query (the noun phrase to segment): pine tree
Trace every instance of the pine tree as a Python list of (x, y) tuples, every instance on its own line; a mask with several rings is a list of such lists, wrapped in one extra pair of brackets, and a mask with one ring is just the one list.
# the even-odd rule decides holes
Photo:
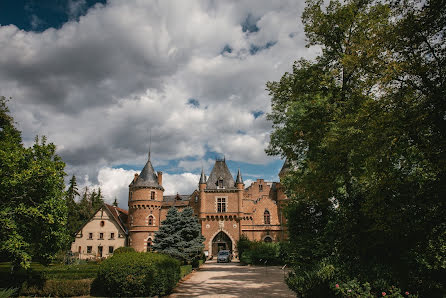
[(154, 249), (159, 252), (167, 254), (186, 262), (190, 262), (200, 256), (204, 247), (203, 242), (205, 240), (201, 233), (201, 228), (197, 220), (193, 214), (193, 209), (189, 207), (185, 208), (183, 212), (179, 212), (175, 207), (169, 209), (166, 220), (163, 221), (161, 226), (155, 237)]
[(76, 202), (76, 197), (80, 196), (75, 176), (73, 175), (69, 182), (69, 186), (65, 194), (66, 200), (66, 204), (68, 208), (68, 215), (67, 228), (71, 237), (76, 233), (78, 228), (82, 225), (80, 218), (79, 210), (79, 206)]

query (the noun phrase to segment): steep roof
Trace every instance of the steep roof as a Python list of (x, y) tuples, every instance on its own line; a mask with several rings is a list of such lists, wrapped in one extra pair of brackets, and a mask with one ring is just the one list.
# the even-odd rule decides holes
[(287, 173), (291, 170), (292, 166), (291, 162), (286, 158), (284, 163), (279, 173), (279, 177), (280, 177), (287, 174)]
[(163, 196), (163, 201), (162, 206), (170, 206), (170, 207), (174, 206), (178, 207), (183, 206), (188, 206), (191, 195), (181, 195), (177, 194), (175, 195), (167, 195)]
[(216, 160), (215, 164), (207, 181), (206, 186), (207, 189), (219, 189), (218, 185), (217, 184), (220, 179), (224, 180), (223, 181), (223, 185), (224, 189), (234, 189), (235, 187), (235, 183), (233, 178), (226, 164), (225, 160)]
[(148, 160), (141, 172), (137, 178), (136, 181), (132, 182), (131, 185), (137, 187), (146, 187), (155, 188), (159, 189), (164, 190), (162, 186), (158, 184), (158, 177), (155, 172), (150, 160), (149, 158)]
[(123, 230), (123, 231), (127, 233), (127, 226), (126, 226), (128, 215), (128, 211), (114, 206), (112, 205), (104, 204), (104, 205), (109, 211), (112, 214), (113, 218)]

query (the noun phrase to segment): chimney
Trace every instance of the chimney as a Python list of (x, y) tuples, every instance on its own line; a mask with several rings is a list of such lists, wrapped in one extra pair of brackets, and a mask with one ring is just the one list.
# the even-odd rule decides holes
[(162, 172), (160, 171), (157, 172), (158, 178), (158, 183), (161, 187), (162, 185)]
[(135, 182), (139, 176), (139, 174), (135, 173), (134, 176), (133, 182)]

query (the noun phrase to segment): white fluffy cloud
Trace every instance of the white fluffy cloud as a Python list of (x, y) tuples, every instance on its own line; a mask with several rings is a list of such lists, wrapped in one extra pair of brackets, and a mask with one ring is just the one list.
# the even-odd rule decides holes
[[(97, 5), (77, 20), (73, 19), (59, 29), (52, 28), (40, 33), (22, 31), (12, 25), (0, 27), (0, 88), (2, 95), (14, 97), (10, 107), (27, 143), (36, 135), (45, 135), (58, 146), (58, 152), (66, 162), (68, 174), (88, 175), (93, 183), (104, 186), (103, 190), (112, 200), (115, 195), (121, 200), (130, 172), (112, 167), (123, 164), (139, 165), (145, 162), (148, 143), (148, 129), (152, 134), (152, 150), (159, 164), (174, 159), (184, 159), (179, 165), (185, 172), (199, 168), (207, 152), (218, 152), (233, 160), (263, 165), (272, 159), (264, 153), (271, 127), (263, 115), (256, 118), (252, 113), (260, 111), (266, 113), (270, 110), (270, 100), (264, 85), (268, 80), (278, 80), (283, 73), (290, 70), (293, 62), (302, 57), (314, 57), (314, 48), (306, 48), (302, 26), (299, 20), (304, 3), (296, 1), (140, 1), (126, 1), (110, 0), (105, 6)], [(171, 193), (189, 191), (194, 175), (165, 173), (166, 189)], [(72, 1), (72, 13), (77, 15), (82, 9), (84, 1)], [(210, 160), (204, 160), (204, 166), (209, 168)]]

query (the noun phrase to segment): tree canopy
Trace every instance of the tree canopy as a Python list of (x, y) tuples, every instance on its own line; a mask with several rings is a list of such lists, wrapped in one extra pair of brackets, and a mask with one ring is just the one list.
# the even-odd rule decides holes
[(66, 227), (67, 217), (67, 207), (63, 198), (64, 192), (64, 170), (65, 164), (55, 152), (56, 146), (52, 143), (47, 143), (45, 137), (40, 138), (36, 137), (35, 142), (31, 148), (23, 147), (21, 133), (15, 128), (13, 119), (9, 114), (5, 98), (1, 96), (0, 101), (0, 221), (0, 252), (8, 260), (13, 261), (15, 265), (20, 265), (25, 268), (29, 266), (31, 260), (36, 260), (47, 264), (56, 253), (66, 245), (68, 238)]
[[(446, 2), (441, 0), (422, 1), (331, 1), (324, 7), (324, 1), (309, 0), (302, 17), (309, 46), (319, 46), (322, 52), (316, 59), (296, 61), (291, 73), (285, 73), (280, 81), (267, 83), (272, 99), (272, 110), (268, 117), (273, 123), (273, 131), (267, 153), (286, 157), (295, 167), (283, 181), (291, 201), (288, 212), (290, 240), (294, 245), (295, 267), (302, 272), (310, 272), (322, 264), (334, 265), (346, 281), (355, 278), (372, 283), (372, 291), (391, 284), (434, 296), (444, 292), (444, 284), (439, 276), (446, 276), (446, 210), (444, 200), (446, 193), (446, 135), (445, 82), (446, 60), (445, 31)], [(295, 290), (299, 288), (296, 277), (293, 285)]]
[(156, 251), (170, 255), (185, 262), (190, 262), (200, 257), (204, 247), (203, 243), (205, 239), (201, 234), (201, 228), (197, 218), (194, 216), (192, 207), (186, 207), (181, 213), (175, 207), (171, 207), (168, 212), (166, 218), (162, 223), (159, 230), (155, 235), (154, 248)]

